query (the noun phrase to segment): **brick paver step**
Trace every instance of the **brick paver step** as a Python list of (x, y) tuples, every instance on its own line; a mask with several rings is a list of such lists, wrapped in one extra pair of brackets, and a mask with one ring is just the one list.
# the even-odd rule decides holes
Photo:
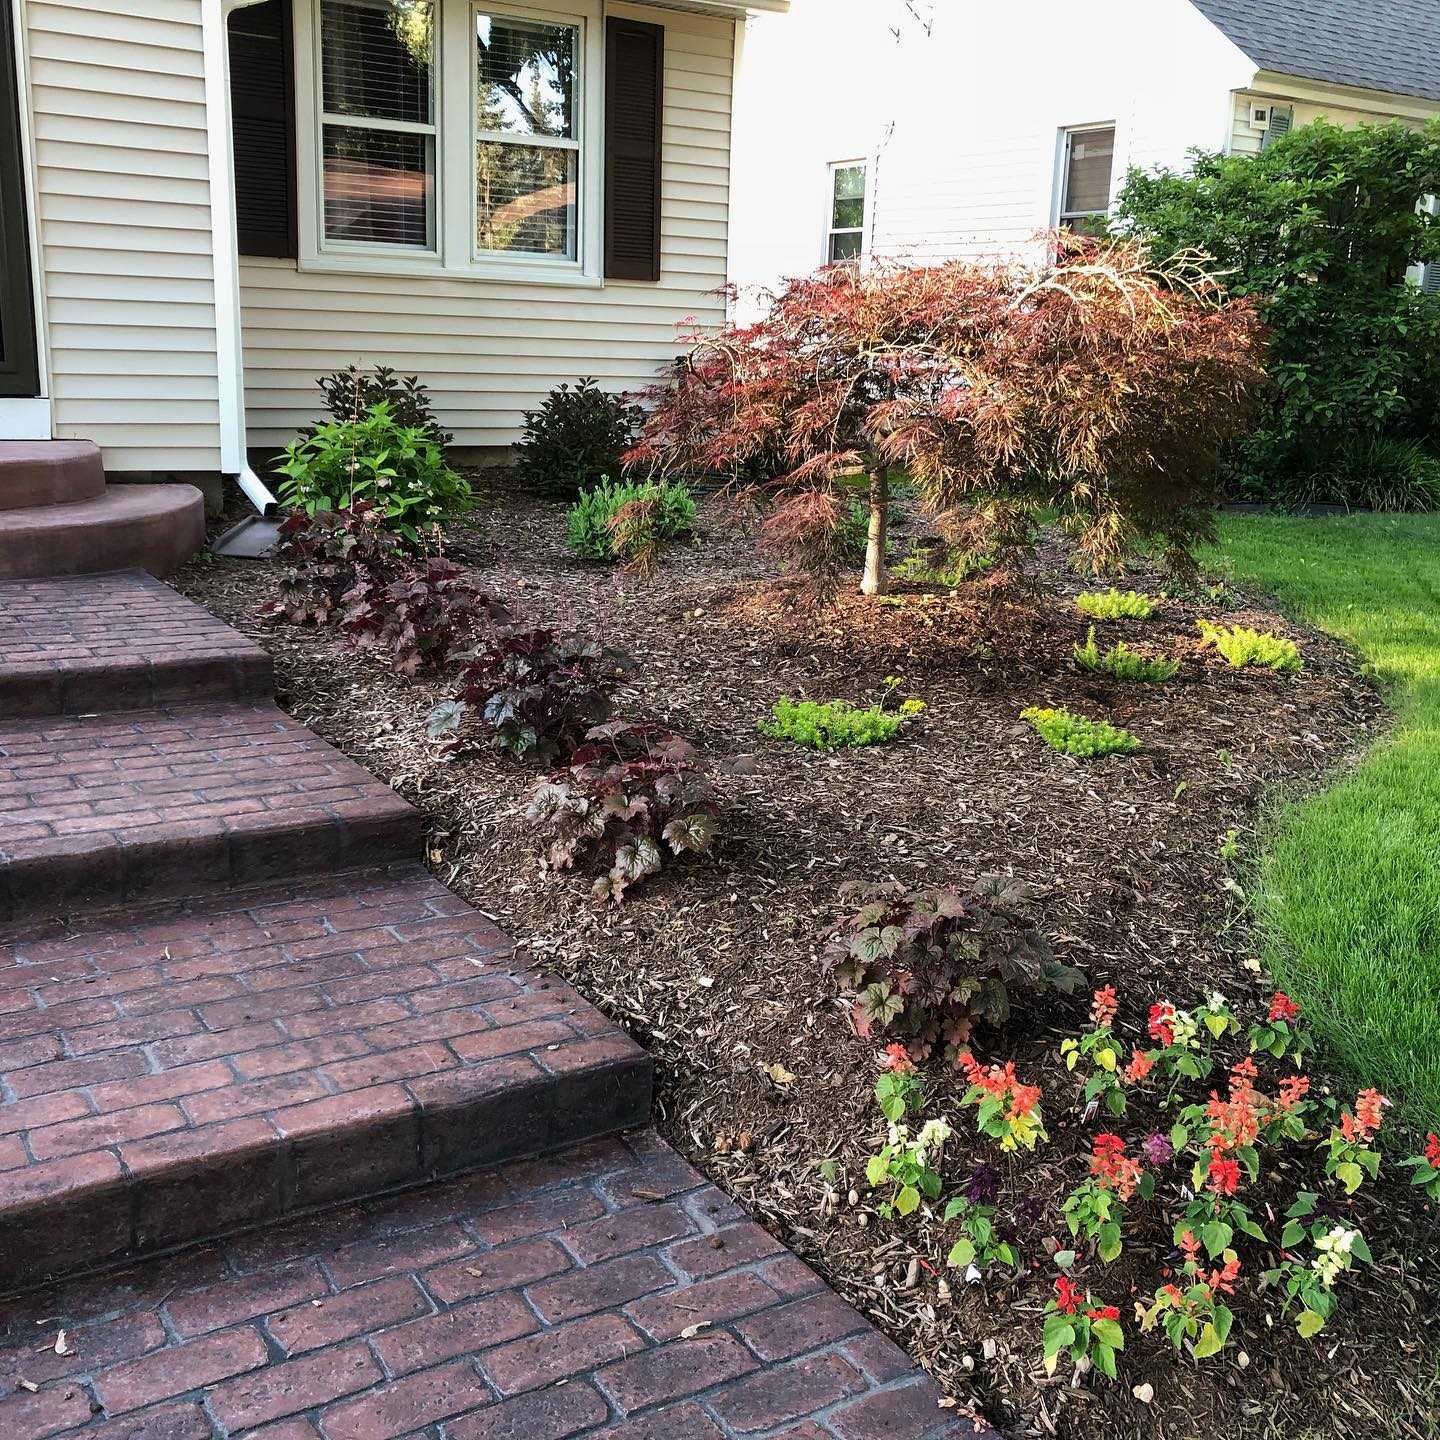
[(84, 716), (60, 716), (0, 721), (0, 921), (249, 885), (270, 879), (407, 859), (419, 854), (422, 817), (388, 787), (271, 704), (217, 704)]
[(110, 928), (85, 923), (0, 944), (0, 1287), (174, 1245), (294, 1212), (533, 1154), (647, 1121), (651, 1095), (651, 1062), (635, 1044), (566, 984), (517, 964), (510, 942), (491, 923), (417, 867), (258, 890), (246, 896), (160, 907)]
[(272, 665), (266, 651), (145, 572), (133, 570), (102, 575), (0, 583), (0, 718), (156, 708), (167, 704), (270, 700), (272, 691)]
[(995, 1440), (989, 1428), (940, 1405), (941, 1393), (905, 1354), (655, 1136), (648, 1131), (587, 1144), (550, 1159), (520, 1163), (196, 1248), (130, 1272), (81, 1280), (5, 1305), (0, 1334), (0, 1432), (10, 1440), (225, 1440), (241, 1436), (263, 1440), (672, 1440)]

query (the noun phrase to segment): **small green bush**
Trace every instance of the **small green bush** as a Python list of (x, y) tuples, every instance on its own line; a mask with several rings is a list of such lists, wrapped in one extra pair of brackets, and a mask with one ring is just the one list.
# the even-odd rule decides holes
[(996, 561), (994, 555), (955, 548), (941, 544), (924, 545), (914, 542), (909, 553), (895, 568), (895, 572), (901, 579), (953, 588), (972, 580), (990, 570)]
[(1113, 753), (1130, 753), (1139, 748), (1139, 741), (1129, 732), (1102, 721), (1093, 721), (1065, 710), (1031, 707), (1023, 711), (1021, 718), (1029, 722), (1051, 747), (1063, 753), (1079, 758), (1094, 758)]
[(1360, 435), (1344, 441), (1330, 460), (1300, 477), (1283, 477), (1276, 482), (1275, 498), (1283, 508), (1299, 510), (1311, 505), (1338, 504), (1352, 510), (1401, 513), (1425, 513), (1440, 510), (1440, 456), (1419, 441), (1393, 437)]
[(441, 428), (435, 416), (428, 387), (415, 375), (401, 376), (393, 368), (383, 365), (364, 368), (352, 364), (345, 369), (318, 378), (317, 382), (332, 420), (343, 422), (358, 422), (375, 404), (386, 403), (397, 424), (405, 428), (418, 428), (443, 447), (452, 443), (453, 436)]
[(1109, 675), (1116, 680), (1140, 683), (1162, 683), (1174, 678), (1179, 669), (1178, 662), (1168, 659), (1152, 659), (1135, 652), (1122, 641), (1102, 652), (1097, 645), (1095, 626), (1089, 628), (1085, 644), (1073, 647), (1076, 664), (1087, 671)]
[(1214, 648), (1232, 668), (1261, 667), (1277, 672), (1299, 672), (1304, 666), (1296, 643), (1267, 631), (1262, 632), (1240, 626), (1218, 626), (1202, 619), (1196, 622), (1204, 646)]
[(523, 438), (515, 448), (515, 476), (523, 485), (541, 492), (573, 497), (607, 477), (621, 472), (623, 456), (635, 445), (644, 414), (640, 407), (601, 389), (592, 378), (581, 378), (574, 387), (564, 383), (552, 390), (538, 410), (526, 413)]
[(768, 738), (789, 740), (806, 747), (826, 752), (840, 749), (884, 744), (894, 740), (908, 717), (919, 713), (925, 708), (922, 701), (906, 700), (897, 711), (887, 712), (878, 705), (863, 710), (842, 700), (823, 702), (809, 701), (795, 702), (783, 696), (773, 707), (771, 719), (759, 721), (759, 731)]
[(419, 546), (421, 530), (468, 511), (474, 502), (470, 484), (446, 464), (442, 447), (422, 427), (398, 425), (385, 401), (370, 406), (359, 420), (326, 422), (287, 446), (279, 470), (286, 478), (279, 484), (279, 499), (285, 508), (300, 511), (313, 518), (319, 511), (350, 510), (363, 503), (369, 505), (373, 522)]
[(607, 477), (592, 489), (583, 492), (567, 513), (567, 543), (572, 551), (583, 558), (606, 562), (649, 564), (661, 544), (692, 532), (697, 509), (688, 490), (682, 483), (634, 482), (611, 482)]
[(1105, 621), (1123, 619), (1147, 620), (1153, 616), (1156, 602), (1150, 597), (1135, 591), (1122, 592), (1113, 587), (1107, 591), (1081, 593), (1076, 600), (1077, 608), (1088, 618)]

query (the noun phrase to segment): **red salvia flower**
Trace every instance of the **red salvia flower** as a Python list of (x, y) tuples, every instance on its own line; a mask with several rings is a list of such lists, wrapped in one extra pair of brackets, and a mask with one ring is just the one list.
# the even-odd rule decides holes
[(1288, 1022), (1297, 1018), (1300, 1012), (1300, 1007), (1287, 995), (1283, 992), (1276, 992), (1271, 1001), (1268, 1018), (1271, 1022), (1284, 1021)]
[(1173, 1022), (1176, 1014), (1175, 1007), (1168, 1002), (1160, 1002), (1149, 1009), (1148, 1031), (1151, 1037), (1167, 1047), (1174, 1043)]
[(1115, 1134), (1105, 1133), (1095, 1138), (1089, 1163), (1091, 1175), (1105, 1188), (1112, 1191), (1121, 1203), (1128, 1202), (1143, 1174), (1142, 1166), (1124, 1154), (1125, 1142)]
[(1207, 1186), (1215, 1194), (1227, 1196), (1234, 1195), (1238, 1188), (1240, 1177), (1240, 1168), (1238, 1162), (1228, 1159), (1217, 1153), (1212, 1153), (1207, 1169)]
[(1094, 1320), (1117, 1320), (1121, 1317), (1119, 1309), (1113, 1306), (1103, 1306), (1088, 1308), (1085, 1313), (1087, 1318)]
[(1056, 1297), (1056, 1308), (1060, 1313), (1071, 1315), (1077, 1314), (1084, 1302), (1084, 1296), (1068, 1277), (1061, 1275), (1055, 1281)]
[(1424, 1154), (1427, 1163), (1434, 1169), (1440, 1169), (1440, 1135), (1433, 1132), (1428, 1134)]

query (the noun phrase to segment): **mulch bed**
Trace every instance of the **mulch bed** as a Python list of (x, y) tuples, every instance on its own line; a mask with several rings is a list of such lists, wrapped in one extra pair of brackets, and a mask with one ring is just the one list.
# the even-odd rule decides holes
[[(1120, 1035), (1141, 1044), (1147, 1008), (1161, 996), (1189, 1006), (1218, 985), (1249, 1024), (1272, 989), (1252, 961), (1241, 873), (1221, 855), (1231, 831), (1245, 840), (1276, 789), (1303, 789), (1352, 759), (1384, 722), (1377, 696), (1340, 645), (1294, 628), (1253, 595), (1168, 597), (1155, 621), (1102, 626), (1102, 636), (1183, 659), (1169, 685), (1124, 687), (1076, 670), (1069, 653), (1087, 627), (1069, 598), (1085, 587), (1054, 540), (1013, 585), (978, 582), (951, 592), (909, 587), (882, 605), (850, 597), (822, 605), (782, 580), (715, 502), (702, 507), (702, 536), (644, 579), (576, 562), (564, 548), (563, 506), (491, 490), (491, 503), (453, 537), (453, 552), (527, 619), (572, 627), (629, 651), (640, 664), (619, 698), (620, 713), (662, 720), (714, 757), (754, 756), (753, 770), (722, 780), (729, 804), (722, 845), (708, 860), (678, 864), (615, 907), (596, 908), (585, 877), (542, 877), (523, 808), (536, 774), (491, 756), (442, 761), (424, 726), (444, 683), (408, 683), (324, 633), (267, 625), (256, 618), (274, 583), (269, 563), (200, 559), (179, 578), (180, 588), (274, 652), (283, 706), (427, 811), (434, 871), (643, 1040), (660, 1062), (659, 1122), (666, 1136), (920, 1358), (955, 1395), (1012, 1437), (1435, 1435), (1436, 1361), (1426, 1342), (1440, 1265), (1434, 1217), (1394, 1178), (1364, 1191), (1353, 1209), (1378, 1263), (1346, 1284), (1342, 1313), (1316, 1342), (1301, 1342), (1276, 1307), (1242, 1286), (1235, 1336), (1224, 1356), (1197, 1367), (1131, 1322), (1119, 1383), (1040, 1368), (1040, 1312), (1049, 1296), (1061, 1197), (1084, 1176), (1088, 1141), (1107, 1122), (1083, 1119), (1057, 1045), (1084, 1026), (1084, 998), (1022, 1001), (1003, 1035), (976, 1034), (977, 1054), (1015, 1059), (1023, 1077), (1045, 1085), (1051, 1144), (1006, 1167), (1005, 1206), (1028, 1194), (1046, 1202), (1041, 1223), (1020, 1239), (1031, 1270), (969, 1286), (943, 1265), (951, 1239), (937, 1221), (881, 1221), (862, 1173), (883, 1129), (872, 1099), (876, 1045), (855, 1039), (843, 1004), (819, 972), (817, 936), (848, 910), (843, 883), (897, 878), (912, 886), (960, 885), (1000, 871), (1044, 887), (1043, 924), (1060, 958), (1121, 991)], [(891, 746), (828, 756), (759, 738), (755, 726), (779, 695), (869, 703), (892, 674), (928, 707)], [(1130, 1313), (1176, 1258), (1157, 1208), (1135, 1202), (1124, 1256), (1086, 1275), (1098, 1294)], [(1295, 636), (1307, 660), (1301, 676), (1232, 671), (1197, 647), (1194, 616), (1224, 617)], [(1018, 716), (1030, 704), (1066, 706), (1131, 728), (1144, 742), (1137, 755), (1079, 763), (1048, 750)], [(958, 1126), (944, 1161), (948, 1179), (962, 1179), (982, 1153), (956, 1103), (965, 1083), (931, 1068), (931, 1106)], [(1283, 1208), (1298, 1187), (1297, 1153), (1251, 1195)], [(1151, 1128), (1142, 1105), (1121, 1127), (1136, 1138)], [(1183, 1175), (1171, 1166), (1160, 1192), (1173, 1201)], [(1138, 571), (1127, 583), (1157, 589), (1161, 577)]]

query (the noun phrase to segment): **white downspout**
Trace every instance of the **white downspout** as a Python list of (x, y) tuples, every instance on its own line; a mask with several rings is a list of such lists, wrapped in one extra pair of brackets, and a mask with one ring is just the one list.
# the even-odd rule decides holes
[(231, 11), (255, 4), (261, 0), (202, 0), (202, 40), (207, 109), (207, 142), (214, 285), (221, 472), (233, 476), (260, 513), (269, 514), (276, 505), (275, 497), (247, 463), (240, 289), (233, 170), (233, 145), (228, 64), (227, 19)]

